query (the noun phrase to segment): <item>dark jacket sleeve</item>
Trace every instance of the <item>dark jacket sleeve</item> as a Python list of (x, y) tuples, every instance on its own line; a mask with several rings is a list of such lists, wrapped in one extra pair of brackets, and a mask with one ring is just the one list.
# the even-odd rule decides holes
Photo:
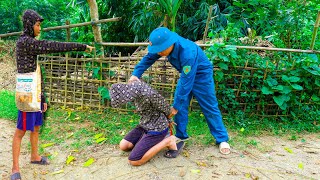
[(88, 45), (77, 43), (59, 42), (53, 41), (41, 40), (37, 40), (33, 38), (27, 38), (26, 42), (29, 47), (29, 53), (37, 55), (42, 54), (56, 53), (60, 52), (77, 51), (82, 51), (86, 50), (86, 46)]
[(148, 53), (148, 54), (144, 56), (142, 60), (136, 65), (132, 74), (133, 75), (139, 78), (141, 78), (141, 76), (145, 71), (146, 70), (157, 60), (161, 57), (157, 54)]

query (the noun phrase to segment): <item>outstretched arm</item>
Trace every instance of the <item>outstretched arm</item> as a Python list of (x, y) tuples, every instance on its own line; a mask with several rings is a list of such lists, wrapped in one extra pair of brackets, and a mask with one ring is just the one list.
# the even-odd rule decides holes
[(83, 44), (77, 43), (61, 42), (42, 40), (37, 40), (33, 38), (27, 38), (26, 42), (25, 42), (28, 47), (29, 47), (30, 53), (37, 55), (42, 54), (56, 53), (60, 52), (77, 51), (84, 51), (87, 49), (90, 51), (92, 51), (93, 47)]
[(157, 54), (148, 53), (148, 54), (144, 56), (142, 60), (136, 65), (132, 74), (132, 75), (129, 80), (128, 83), (131, 83), (138, 80), (145, 71), (146, 70), (157, 60), (161, 57)]

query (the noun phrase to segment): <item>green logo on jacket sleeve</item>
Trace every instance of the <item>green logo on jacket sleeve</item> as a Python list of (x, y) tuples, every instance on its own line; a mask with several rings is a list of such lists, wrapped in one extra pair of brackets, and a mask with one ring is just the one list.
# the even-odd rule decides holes
[(187, 74), (191, 71), (191, 66), (183, 66), (183, 70), (184, 74), (188, 75)]

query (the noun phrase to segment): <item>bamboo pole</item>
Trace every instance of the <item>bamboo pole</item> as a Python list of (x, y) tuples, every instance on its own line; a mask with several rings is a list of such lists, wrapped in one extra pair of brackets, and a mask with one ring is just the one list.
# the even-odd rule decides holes
[(118, 42), (120, 43), (116, 42), (111, 42), (109, 43), (104, 42), (100, 43), (95, 43), (97, 44), (105, 46), (126, 46), (130, 47), (137, 46), (148, 46), (149, 44), (150, 43), (144, 42), (132, 43), (128, 43)]
[[(91, 92), (89, 96), (90, 96), (89, 102), (91, 107), (92, 105), (92, 93), (93, 95), (92, 90), (92, 86), (90, 86), (90, 90)], [(93, 71), (94, 65), (94, 61), (92, 61), (90, 65), (90, 69), (92, 72), (91, 71), (92, 75), (92, 77), (94, 72)], [(94, 55), (94, 57), (95, 57), (95, 56)]]
[[(71, 33), (70, 28), (67, 28), (66, 31), (66, 41), (69, 42), (71, 41)], [(66, 20), (66, 25), (70, 25), (70, 21), (68, 20)], [(66, 57), (69, 57), (69, 54), (71, 53), (67, 52), (66, 53)]]
[[(70, 28), (66, 28), (66, 41), (69, 42), (70, 42), (71, 38), (71, 33)], [(66, 25), (70, 25), (70, 21), (68, 20), (66, 20)]]
[(318, 26), (319, 28), (320, 16), (320, 11), (318, 11), (317, 20), (316, 18), (316, 23), (315, 23), (313, 32), (312, 39), (310, 47), (311, 50), (313, 50), (317, 34)]
[[(76, 96), (77, 86), (76, 88), (77, 84), (77, 81), (73, 81), (73, 97), (72, 101), (75, 105), (76, 101)], [(74, 71), (75, 79), (78, 79), (78, 72), (77, 65), (77, 61), (75, 61), (75, 66)], [(74, 104), (73, 107), (74, 108), (75, 108)]]
[[(121, 63), (120, 59), (122, 56), (121, 52), (119, 52), (119, 59), (117, 65), (117, 67), (120, 71), (121, 67)], [(120, 82), (120, 76), (117, 77), (117, 82)]]
[[(131, 77), (132, 71), (126, 71), (126, 75), (127, 77), (126, 81), (127, 83), (130, 77)], [(130, 69), (131, 65), (132, 67), (131, 60), (131, 56), (129, 56), (128, 64), (127, 69)], [(132, 65), (135, 66), (135, 63)], [(111, 59), (110, 60), (111, 62)]]
[[(267, 77), (268, 71), (269, 66), (268, 65), (269, 61), (266, 61), (266, 67), (264, 73), (263, 79), (263, 83), (262, 86), (263, 86)], [(262, 92), (260, 94), (259, 105), (260, 107), (261, 103), (263, 94)], [(266, 109), (265, 105), (262, 105), (261, 108), (264, 112)]]
[[(96, 0), (87, 0), (88, 4), (89, 4), (90, 12), (91, 21), (95, 21), (99, 20), (98, 6)], [(92, 24), (92, 29), (94, 36), (95, 43), (96, 42), (100, 43), (102, 42), (101, 27), (102, 26), (97, 26), (95, 23), (93, 26)], [(102, 45), (100, 49), (101, 51), (101, 56), (104, 57), (104, 48)]]
[(82, 71), (81, 86), (81, 109), (84, 109), (84, 76), (85, 68), (84, 68), (86, 64), (84, 63), (86, 62), (82, 63), (81, 64)]
[[(103, 78), (103, 64), (104, 63), (100, 62), (100, 82), (99, 80), (100, 83), (99, 84), (101, 88), (103, 86), (102, 82)], [(99, 95), (99, 110), (101, 110), (101, 106), (103, 106), (102, 101), (102, 97), (103, 96)], [(99, 91), (98, 93), (100, 94)]]
[(53, 74), (53, 70), (52, 72), (53, 66), (52, 61), (50, 61), (50, 67), (51, 71), (49, 72), (51, 72), (50, 83), (50, 90), (49, 91), (50, 93), (49, 104), (50, 102), (53, 98), (52, 99), (52, 94), (53, 80), (52, 82), (53, 78), (52, 80)]
[(66, 76), (65, 74), (66, 78), (65, 76), (64, 87), (64, 91), (65, 89), (64, 94), (64, 106), (67, 107), (66, 104), (67, 106), (67, 93), (68, 79), (68, 58), (66, 58)]
[[(113, 22), (120, 21), (121, 18), (120, 17), (116, 17), (114, 18), (104, 19), (96, 21), (80, 23), (67, 25), (53, 27), (45, 28), (41, 31), (47, 32), (46, 31), (56, 30), (72, 28), (84, 26), (93, 25), (109, 22)], [(12, 36), (19, 35), (23, 32), (21, 30), (20, 32), (16, 32), (4, 34), (0, 34), (0, 38)]]
[(213, 7), (211, 4), (209, 11), (206, 23), (206, 25), (203, 37), (203, 42), (204, 44), (207, 36), (209, 24), (210, 21), (213, 8)]
[[(244, 77), (244, 75), (245, 71), (243, 71), (241, 77), (240, 85), (239, 85), (236, 95), (237, 99), (239, 96), (240, 91)], [(248, 63), (249, 59), (247, 59), (245, 64), (245, 68), (247, 68)]]
[[(314, 50), (305, 50), (297, 49), (279, 48), (262, 47), (248, 46), (241, 46), (227, 45), (224, 47), (235, 47), (238, 49), (245, 49), (258, 50), (275, 51), (291, 52), (302, 53), (311, 53), (320, 54), (320, 51)], [(147, 46), (150, 44), (148, 43), (122, 43), (112, 42), (108, 43), (105, 42), (101, 43), (96, 43), (105, 46), (125, 46), (129, 47), (138, 46)], [(214, 44), (198, 44), (198, 46), (203, 47), (209, 47), (213, 45)]]

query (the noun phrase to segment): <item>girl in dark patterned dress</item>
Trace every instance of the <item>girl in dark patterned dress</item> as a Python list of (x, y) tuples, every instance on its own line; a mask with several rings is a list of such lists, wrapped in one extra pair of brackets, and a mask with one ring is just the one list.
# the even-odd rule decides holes
[[(16, 45), (16, 55), (17, 67), (18, 73), (26, 73), (35, 72), (37, 67), (37, 55), (42, 54), (61, 52), (74, 51), (83, 51), (87, 50), (91, 52), (93, 47), (87, 45), (75, 43), (65, 43), (35, 39), (40, 33), (41, 27), (41, 23), (44, 19), (36, 12), (32, 10), (26, 10), (23, 15), (23, 28), (24, 26), (23, 34), (19, 38)], [(49, 164), (48, 159), (39, 155), (38, 152), (38, 143), (39, 129), (43, 122), (43, 114), (47, 109), (47, 104), (44, 97), (44, 93), (42, 90), (41, 94), (42, 112), (23, 112), (19, 110), (18, 113), (17, 128), (14, 135), (13, 140), (12, 148), (13, 154), (13, 162), (11, 179), (21, 179), (20, 171), (19, 166), (19, 159), (21, 143), (22, 139), (28, 129), (30, 131), (31, 155), (31, 163), (36, 164), (45, 165)]]
[(168, 158), (175, 158), (180, 153), (185, 143), (181, 141), (177, 144), (173, 135), (166, 138), (168, 131), (169, 123), (172, 123), (171, 119), (167, 117), (170, 115), (170, 106), (160, 94), (145, 83), (141, 81), (135, 81), (128, 84), (113, 84), (110, 90), (111, 105), (117, 108), (129, 102), (133, 102), (139, 115), (141, 116), (139, 124), (122, 139), (120, 143), (120, 149), (124, 151), (132, 150), (128, 158), (131, 165), (138, 166), (144, 164), (164, 148), (170, 149), (163, 155)]

